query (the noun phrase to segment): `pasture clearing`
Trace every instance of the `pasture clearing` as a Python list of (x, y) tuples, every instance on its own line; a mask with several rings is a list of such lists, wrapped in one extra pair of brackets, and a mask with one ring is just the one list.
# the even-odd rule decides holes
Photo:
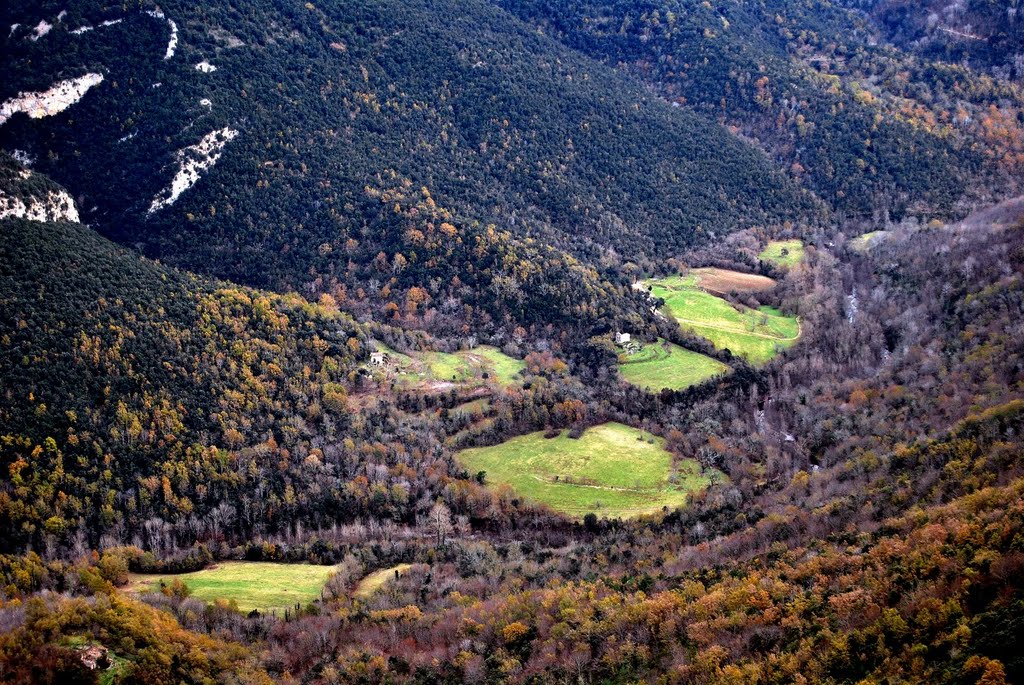
[(466, 449), (458, 453), (457, 458), (470, 472), (485, 471), (488, 483), (507, 484), (525, 499), (545, 504), (557, 511), (578, 518), (592, 512), (602, 516), (627, 518), (684, 505), (688, 494), (706, 488), (713, 478), (725, 478), (721, 473), (703, 474), (694, 460), (685, 460), (673, 467), (673, 456), (664, 449), (663, 439), (622, 424), (609, 423), (587, 429), (579, 439), (571, 439), (564, 430), (555, 438), (545, 438), (543, 432), (528, 434), (491, 447)]
[(702, 289), (698, 284), (698, 277), (692, 274), (649, 281), (651, 296), (665, 300), (664, 310), (683, 327), (709, 340), (718, 349), (727, 349), (754, 364), (767, 362), (799, 338), (800, 326), (797, 317), (783, 315), (777, 308), (763, 306), (758, 309), (738, 308), (727, 301)]
[(484, 415), (491, 409), (491, 403), (489, 398), (484, 397), (465, 402), (455, 407), (452, 412), (458, 412), (469, 415)]
[(375, 343), (376, 350), (387, 355), (382, 372), (392, 375), (398, 384), (411, 388), (445, 389), (455, 385), (476, 385), (495, 384), (506, 386), (516, 383), (520, 373), (526, 366), (525, 362), (508, 356), (493, 346), (483, 346), (451, 353), (429, 351), (400, 353), (380, 343)]
[(666, 388), (674, 390), (681, 390), (728, 372), (728, 366), (714, 359), (660, 339), (657, 343), (644, 344), (636, 354), (619, 354), (619, 372), (623, 379), (634, 385), (656, 392)]
[(759, 255), (760, 260), (771, 263), (782, 268), (788, 269), (796, 266), (803, 260), (805, 252), (803, 243), (798, 239), (790, 239), (792, 240), (775, 241), (769, 242), (765, 248)]
[(354, 598), (366, 599), (382, 588), (388, 583), (407, 573), (412, 564), (400, 564), (393, 567), (376, 571), (365, 576), (359, 583), (353, 593)]
[(849, 241), (850, 248), (858, 252), (863, 253), (869, 252), (872, 248), (885, 240), (888, 233), (887, 231), (879, 230), (863, 234), (854, 238)]
[(320, 597), (321, 591), (334, 569), (330, 566), (260, 562), (226, 561), (196, 572), (180, 574), (131, 574), (127, 592), (160, 592), (161, 582), (168, 583), (178, 579), (189, 588), (192, 597), (208, 602), (220, 600), (235, 601), (240, 611), (247, 612), (257, 608), (260, 612), (282, 611), (299, 603), (304, 605)]

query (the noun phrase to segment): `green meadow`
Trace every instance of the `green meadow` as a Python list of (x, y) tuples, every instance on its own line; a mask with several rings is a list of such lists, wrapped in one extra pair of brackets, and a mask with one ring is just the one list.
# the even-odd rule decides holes
[(236, 602), (239, 610), (246, 612), (256, 609), (265, 612), (293, 607), (296, 603), (305, 604), (320, 597), (321, 591), (334, 569), (329, 566), (259, 562), (227, 561), (197, 572), (181, 574), (133, 574), (128, 590), (138, 592), (159, 592), (161, 582), (169, 583), (176, 579), (181, 581), (189, 588), (192, 597), (208, 602), (220, 600)]
[(376, 349), (388, 355), (387, 368), (393, 372), (400, 383), (411, 386), (426, 386), (433, 383), (475, 384), (494, 383), (504, 386), (516, 383), (520, 373), (526, 367), (525, 362), (508, 356), (493, 346), (479, 346), (471, 350), (464, 350), (453, 353), (427, 351), (421, 352), (399, 353), (377, 342)]
[(716, 360), (659, 339), (657, 343), (645, 344), (634, 354), (619, 354), (619, 372), (623, 379), (634, 385), (654, 391), (659, 391), (665, 388), (680, 390), (700, 383), (711, 378), (728, 372), (728, 366)]
[(871, 248), (885, 240), (889, 232), (880, 230), (866, 233), (854, 238), (849, 241), (850, 248), (860, 253), (868, 252)]
[(686, 459), (673, 470), (673, 456), (664, 449), (664, 440), (652, 435), (618, 423), (610, 423), (587, 429), (579, 439), (572, 439), (565, 430), (555, 438), (545, 438), (543, 431), (521, 436), (495, 446), (463, 450), (456, 457), (471, 472), (485, 471), (488, 483), (509, 485), (522, 498), (545, 504), (562, 513), (579, 518), (592, 512), (601, 516), (626, 518), (684, 505), (689, 493), (703, 489), (710, 483), (710, 475), (704, 475), (695, 461)]
[(804, 258), (804, 247), (802, 242), (797, 239), (769, 242), (765, 248), (759, 255), (759, 259), (776, 265), (783, 268), (792, 268), (799, 264)]
[(365, 599), (371, 596), (390, 582), (398, 577), (406, 574), (411, 567), (411, 564), (400, 564), (390, 568), (379, 570), (369, 574), (360, 581), (353, 593), (354, 597)]
[(664, 311), (678, 321), (682, 327), (708, 339), (717, 349), (727, 349), (755, 364), (767, 362), (782, 349), (794, 343), (800, 335), (800, 326), (797, 317), (783, 315), (778, 309), (766, 306), (756, 309), (739, 309), (726, 300), (711, 294), (698, 287), (696, 277), (690, 275), (671, 277), (650, 282), (652, 296), (665, 300)]

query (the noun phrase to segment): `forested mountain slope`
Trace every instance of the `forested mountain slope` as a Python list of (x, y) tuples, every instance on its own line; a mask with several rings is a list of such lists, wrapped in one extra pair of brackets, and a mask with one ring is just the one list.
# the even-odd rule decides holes
[[(493, 223), (519, 238), (530, 235), (592, 261), (612, 248), (627, 257), (650, 256), (749, 225), (815, 220), (821, 207), (779, 174), (764, 155), (711, 122), (686, 111), (675, 111), (614, 71), (576, 54), (485, 2), (327, 2), (318, 4), (263, 0), (244, 4), (172, 2), (127, 7), (82, 2), (8, 3), (0, 13), (0, 23), (23, 25), (5, 38), (3, 100), (89, 73), (105, 77), (76, 104), (55, 117), (38, 120), (15, 114), (0, 130), (0, 145), (22, 151), (81, 199), (85, 219), (109, 235), (173, 264), (258, 286), (302, 289), (320, 277), (354, 283), (348, 264), (366, 264), (383, 249), (390, 259), (398, 252), (379, 232), (392, 210), (373, 193), (389, 189), (392, 175), (431, 193), (463, 222)], [(172, 204), (171, 181), (187, 159), (201, 180)], [(419, 285), (429, 288), (430, 273), (420, 272), (412, 248), (404, 254)], [(29, 28), (44, 20), (54, 27), (36, 40)]]
[[(60, 542), (124, 526), (138, 531), (149, 516), (207, 516), (228, 487), (243, 501), (276, 501), (272, 480), (258, 475), (275, 449), (288, 449), (300, 460), (317, 453), (327, 435), (346, 428), (350, 420), (344, 383), (356, 360), (366, 355), (367, 334), (336, 307), (308, 303), (297, 296), (279, 296), (206, 281), (155, 265), (116, 247), (79, 224), (5, 221), (0, 237), (0, 293), (3, 345), (0, 362), (3, 381), (1, 459), (11, 474), (14, 490), (3, 495), (2, 536), (8, 545), (33, 544), (49, 534)], [(277, 434), (284, 443), (280, 448), (264, 445)]]
[[(242, 547), (226, 545), (220, 534), (245, 522), (225, 522), (223, 532), (173, 515), (182, 493), (292, 480), (300, 504), (289, 510), (287, 496), (278, 504), (296, 517), (333, 470), (348, 464), (366, 473), (343, 488), (354, 497), (341, 511), (372, 511), (379, 522), (397, 490), (425, 483), (423, 495), (435, 488), (454, 514), (515, 506), (506, 493), (487, 503), (470, 483), (443, 478), (444, 459), (415, 474), (425, 455), (445, 448), (423, 442), (410, 460), (401, 450), (445, 422), (407, 412), (362, 412), (350, 430), (377, 432), (381, 442), (310, 452), (298, 470), (295, 450), (273, 445), (186, 459), (167, 475), (177, 505), (163, 503), (169, 529), (199, 533), (209, 541), (183, 560), (153, 524), (145, 528), (147, 549), (166, 555), (170, 564), (194, 564), (215, 555), (343, 560), (328, 596), (284, 620), (242, 615), (225, 606), (205, 607), (172, 587), (146, 600), (215, 640), (181, 631), (172, 622), (155, 639), (143, 628), (153, 610), (120, 597), (108, 582), (123, 583), (126, 569), (154, 563), (153, 552), (111, 547), (102, 556), (71, 561), (30, 555), (0, 558), (6, 594), (15, 599), (0, 609), (10, 633), (0, 640), (0, 674), (16, 678), (37, 663), (38, 674), (82, 672), (62, 636), (106, 645), (122, 654), (131, 673), (198, 681), (242, 669), (282, 682), (815, 682), (1014, 683), (1020, 678), (1022, 473), (1019, 444), (1024, 423), (1019, 313), (1024, 299), (1020, 227), (955, 227), (891, 232), (867, 253), (811, 250), (803, 270), (787, 281), (788, 297), (800, 295), (807, 340), (764, 373), (706, 388), (681, 400), (630, 394), (613, 386), (586, 401), (586, 411), (617, 411), (669, 435), (685, 454), (707, 449), (731, 478), (681, 509), (643, 522), (595, 522), (567, 529), (516, 513), (514, 536), (451, 529), (452, 539), (439, 543), (431, 518), (405, 528), (354, 525), (306, 534), (269, 528), (264, 542)], [(31, 490), (48, 502), (46, 487), (73, 488), (72, 468), (83, 468), (90, 459), (51, 458), (44, 444), (14, 476), (48, 465)], [(366, 599), (351, 593), (364, 571), (400, 562), (412, 565), (385, 590)], [(261, 470), (259, 480), (229, 473), (251, 458)], [(28, 595), (46, 589), (86, 595), (87, 599)], [(553, 387), (569, 382), (555, 373), (528, 382)], [(61, 242), (105, 261), (64, 234)], [(6, 224), (29, 246), (21, 222)], [(538, 398), (516, 392), (523, 408)]]
[(1017, 87), (956, 67), (907, 54), (881, 43), (871, 22), (832, 3), (767, 0), (756, 2), (649, 1), (635, 2), (502, 0), (499, 4), (575, 48), (649, 82), (663, 96), (728, 123), (765, 146), (789, 172), (847, 217), (912, 215), (922, 217), (955, 215), (963, 202), (983, 201), (993, 192), (1017, 191), (1023, 135), (1016, 117), (1024, 101)]
[[(501, 492), (493, 497), (454, 462), (442, 440), (467, 425), (467, 415), (440, 421), (433, 407), (458, 405), (461, 391), (453, 382), (430, 394), (427, 413), (399, 409), (403, 403), (423, 409), (423, 393), (403, 399), (388, 378), (371, 378), (366, 361), (380, 342), (406, 352), (437, 350), (443, 343), (421, 331), (375, 322), (360, 323), (329, 293), (314, 301), (212, 280), (167, 267), (118, 246), (78, 223), (33, 221), (14, 216), (0, 219), (0, 467), (5, 475), (0, 498), (0, 535), (10, 551), (36, 549), (52, 556), (131, 542), (168, 557), (203, 540), (242, 544), (261, 536), (332, 527), (369, 518), (381, 524), (413, 524), (442, 493), (454, 488), (473, 500), (463, 513), (502, 523), (512, 514), (529, 521), (531, 508)], [(503, 409), (497, 432), (572, 423), (582, 391), (577, 382), (553, 388), (527, 377), (502, 394), (496, 386), (466, 390), (494, 393), (493, 403)], [(4, 197), (25, 201), (44, 194), (67, 195), (59, 186), (0, 156)], [(532, 375), (567, 366), (549, 354), (529, 364)], [(583, 307), (615, 299), (597, 290), (577, 292)], [(557, 284), (558, 265), (535, 260), (532, 270)], [(487, 266), (487, 244), (477, 240), (474, 264), (482, 273)], [(549, 295), (540, 283), (536, 299), (572, 296), (568, 283)], [(486, 237), (500, 256), (512, 247), (492, 232)], [(533, 299), (516, 303), (524, 317), (540, 315)], [(404, 326), (420, 318), (405, 308), (391, 318)], [(595, 310), (582, 317), (587, 328), (601, 317)], [(500, 293), (476, 295), (501, 303)], [(426, 201), (423, 212), (440, 210)], [(563, 300), (568, 312), (579, 305)]]
[(1020, 81), (1024, 76), (1024, 18), (1019, 0), (992, 2), (984, 0), (933, 0), (926, 2), (907, 2), (903, 0), (843, 0), (842, 4), (863, 10), (877, 23), (888, 39), (909, 50), (927, 57), (952, 62), (965, 62), (980, 69), (1003, 77)]
[[(817, 0), (565, 0), (324, 0), (12, 2), (0, 13), (0, 526), (0, 683), (444, 684), (577, 685), (831, 683), (999, 685), (1024, 681), (1024, 199), (948, 221), (1016, 190), (1024, 162), (1022, 90), (998, 71), (940, 60), (922, 44), (889, 37), (861, 10)], [(641, 354), (713, 369), (691, 384), (631, 383), (623, 370)], [(768, 339), (756, 366), (732, 349), (741, 335)], [(685, 282), (676, 316), (650, 283)], [(735, 335), (719, 346), (690, 325), (718, 322)]]

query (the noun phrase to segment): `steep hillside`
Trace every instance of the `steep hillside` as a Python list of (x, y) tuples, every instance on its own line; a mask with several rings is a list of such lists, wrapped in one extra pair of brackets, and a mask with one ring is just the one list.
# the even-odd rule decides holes
[(1024, 20), (1019, 0), (1007, 0), (1003, 2), (989, 2), (982, 0), (933, 0), (926, 2), (908, 2), (904, 0), (843, 0), (842, 4), (863, 10), (878, 24), (888, 39), (910, 51), (929, 57), (951, 62), (965, 62), (980, 69), (1002, 77), (1020, 81), (1024, 76)]
[[(0, 504), (0, 533), (8, 545), (36, 544), (48, 533), (59, 546), (76, 536), (124, 527), (138, 530), (141, 521), (159, 511), (171, 516), (208, 515), (233, 480), (257, 478), (275, 451), (264, 444), (276, 440), (301, 460), (315, 447), (311, 441), (345, 428), (349, 420), (345, 384), (356, 360), (367, 353), (367, 334), (333, 306), (311, 304), (296, 296), (278, 296), (206, 281), (155, 265), (116, 247), (79, 224), (39, 223), (16, 219), (3, 222), (0, 237), (0, 376), (2, 383), (0, 458), (12, 478)], [(253, 497), (259, 489), (274, 500), (272, 479), (262, 478), (242, 498)], [(225, 447), (236, 455), (230, 462), (223, 459)]]
[[(1024, 680), (1024, 196), (997, 203), (1024, 179), (1024, 89), (975, 53), (949, 61), (921, 39), (884, 32), (874, 5), (813, 0), (385, 0), (15, 1), (0, 5), (0, 585), (0, 683), (403, 685), (764, 685), (768, 684), (1005, 685)], [(921, 2), (963, 32), (990, 9), (968, 0), (955, 13)]]
[(828, 3), (769, 0), (762, 2), (611, 2), (584, 0), (562, 3), (504, 0), (499, 4), (585, 53), (644, 79), (665, 97), (730, 124), (765, 147), (795, 177), (847, 216), (950, 216), (962, 211), (961, 203), (987, 199), (992, 192), (1016, 191), (1024, 136), (1015, 118), (1024, 100), (1016, 87), (945, 65), (913, 57), (878, 43), (873, 27), (864, 18)]
[[(377, 228), (392, 212), (372, 192), (387, 189), (392, 175), (427, 189), (463, 223), (494, 224), (516, 237), (535, 236), (592, 263), (612, 250), (631, 258), (656, 256), (748, 225), (816, 220), (820, 207), (774, 170), (765, 156), (709, 120), (667, 106), (624, 77), (559, 45), (485, 2), (334, 2), (315, 4), (264, 0), (245, 4), (168, 2), (131, 9), (82, 2), (10, 3), (0, 13), (0, 23), (33, 26), (44, 20), (54, 27), (39, 38), (19, 28), (4, 40), (2, 99), (15, 99), (22, 92), (45, 93), (58, 81), (94, 74), (104, 77), (77, 102), (53, 117), (34, 119), (16, 113), (0, 130), (0, 145), (28, 153), (38, 167), (82, 197), (83, 217), (107, 234), (172, 264), (258, 286), (305, 288), (331, 278), (354, 284), (348, 265), (366, 263), (381, 250), (395, 256)], [(410, 278), (429, 289), (430, 276), (411, 260)]]
[[(511, 511), (528, 518), (529, 510), (507, 500), (500, 506), (454, 462), (442, 441), (471, 422), (467, 415), (439, 416), (432, 408), (459, 404), (462, 388), (449, 381), (432, 390), (398, 388), (386, 375), (371, 375), (366, 361), (380, 342), (403, 351), (438, 350), (439, 341), (414, 328), (420, 299), (385, 313), (406, 328), (380, 323), (359, 324), (330, 293), (313, 301), (206, 279), (152, 262), (77, 223), (32, 221), (13, 216), (0, 219), (0, 518), (0, 535), (8, 550), (40, 549), (48, 556), (131, 542), (166, 556), (200, 541), (226, 540), (239, 545), (258, 536), (329, 527), (367, 517), (386, 522), (414, 523), (449, 487), (472, 493), (478, 515), (500, 521)], [(514, 244), (492, 230), (466, 247), (462, 289), (473, 290), (476, 272), (487, 273), (492, 252), (509, 264), (522, 257), (538, 291), (517, 301), (512, 292), (465, 295), (514, 304), (524, 319), (540, 316), (545, 297), (553, 310), (578, 311), (587, 328), (604, 313), (579, 310), (615, 299), (592, 289), (586, 279), (546, 292), (544, 283), (556, 283), (561, 262), (544, 263), (540, 247), (513, 256)], [(576, 385), (554, 388), (528, 379), (567, 365), (549, 356), (531, 360), (526, 378), (500, 384), (470, 384), (463, 390), (476, 398), (492, 396), (499, 431), (569, 424), (578, 418), (560, 408), (580, 388)], [(20, 203), (41, 195), (67, 196), (61, 187), (0, 157), (4, 196)], [(426, 199), (419, 207), (424, 214), (440, 210)], [(397, 192), (387, 202), (405, 202)]]

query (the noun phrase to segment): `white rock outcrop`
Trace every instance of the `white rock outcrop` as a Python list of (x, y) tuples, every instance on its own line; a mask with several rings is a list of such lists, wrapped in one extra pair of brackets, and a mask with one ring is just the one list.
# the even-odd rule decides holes
[(205, 60), (195, 65), (196, 70), (200, 71), (204, 73), (211, 73), (217, 70), (217, 67)]
[(15, 149), (11, 151), (12, 157), (26, 167), (32, 167), (36, 160), (30, 156), (26, 151)]
[(167, 60), (171, 59), (174, 55), (178, 44), (178, 31), (177, 26), (173, 20), (167, 20), (171, 30), (171, 34), (164, 59)]
[(28, 37), (32, 42), (37, 41), (41, 38), (49, 33), (54, 26), (42, 19), (37, 26), (33, 28), (33, 33)]
[(178, 43), (178, 29), (176, 23), (172, 20), (166, 17), (162, 10), (159, 9), (155, 10), (150, 10), (146, 12), (149, 16), (166, 21), (170, 28), (170, 36), (164, 59), (169, 60), (174, 56)]
[(10, 197), (0, 189), (0, 220), (12, 218), (20, 218), (34, 221), (47, 222), (59, 221), (79, 223), (80, 219), (78, 211), (72, 198), (64, 191), (51, 191), (45, 198), (29, 197), (27, 202), (21, 198)]
[(16, 112), (25, 112), (29, 117), (38, 119), (57, 114), (67, 109), (79, 101), (90, 88), (101, 83), (104, 79), (103, 74), (91, 73), (78, 78), (59, 82), (47, 91), (22, 93), (0, 105), (0, 126), (4, 125)]
[[(96, 27), (89, 25), (84, 25), (70, 32), (74, 35), (80, 35), (95, 30)], [(107, 27), (116, 25), (122, 23), (124, 19), (118, 19), (114, 20), (108, 20), (101, 22), (100, 27)]]
[(170, 186), (155, 197), (148, 212), (152, 214), (172, 204), (186, 191), (195, 185), (205, 172), (212, 168), (220, 158), (224, 147), (239, 134), (236, 130), (225, 128), (210, 132), (198, 143), (177, 152), (179, 169)]

